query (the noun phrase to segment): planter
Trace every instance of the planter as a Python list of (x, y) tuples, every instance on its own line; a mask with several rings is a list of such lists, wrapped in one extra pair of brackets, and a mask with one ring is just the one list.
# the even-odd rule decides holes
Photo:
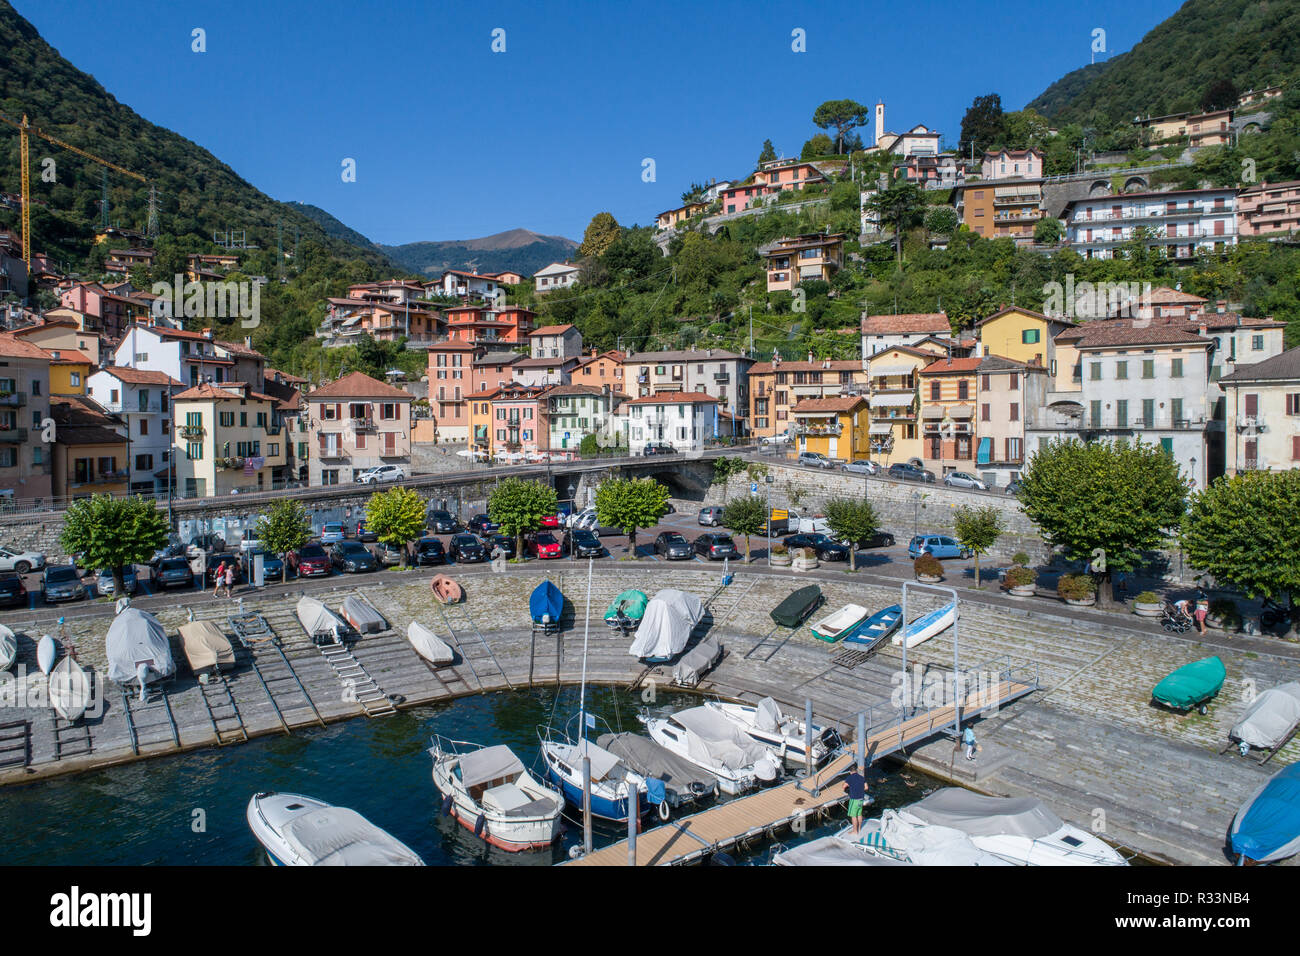
[(1224, 623), (1222, 619), (1211, 615), (1206, 617), (1204, 624), (1208, 629), (1219, 630), (1225, 630)]
[(775, 554), (771, 555), (770, 560), (771, 565), (777, 567), (789, 567), (792, 563), (792, 557), (787, 553), (783, 554)]
[(1148, 604), (1134, 601), (1133, 610), (1136, 615), (1146, 617), (1159, 617), (1163, 612), (1163, 605), (1158, 603)]
[(930, 575), (917, 575), (917, 580), (922, 583), (935, 584), (942, 581), (942, 576)]
[(1007, 593), (1011, 596), (1021, 598), (1033, 597), (1035, 594), (1035, 585), (1023, 585), (1025, 586), (1007, 587)]
[(805, 571), (817, 569), (819, 566), (819, 561), (815, 558), (803, 558), (793, 559), (791, 564), (793, 571)]
[(1082, 599), (1064, 599), (1066, 604), (1072, 606), (1078, 606), (1082, 607), (1093, 606), (1096, 604), (1096, 596), (1090, 596)]

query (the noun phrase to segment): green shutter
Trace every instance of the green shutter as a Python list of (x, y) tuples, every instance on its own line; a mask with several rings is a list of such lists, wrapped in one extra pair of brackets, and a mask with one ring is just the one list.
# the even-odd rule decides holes
[(1171, 457), (1173, 456), (1173, 439), (1168, 437), (1160, 439), (1161, 448), (1165, 453)]

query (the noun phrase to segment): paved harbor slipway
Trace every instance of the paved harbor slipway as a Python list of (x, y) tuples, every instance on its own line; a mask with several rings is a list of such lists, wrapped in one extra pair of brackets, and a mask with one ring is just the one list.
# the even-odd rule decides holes
[[(0, 783), (10, 784), (308, 726), (384, 710), (384, 697), (411, 706), (481, 692), (580, 680), (588, 569), (583, 564), (534, 562), (494, 574), (487, 566), (451, 570), (466, 588), (467, 600), (444, 616), (430, 596), (428, 570), (304, 583), (244, 596), (243, 610), (264, 615), (280, 640), (238, 649), (238, 666), (226, 682), (201, 687), (187, 670), (175, 630), (190, 614), (225, 625), (239, 603), (200, 594), (146, 598), (136, 604), (156, 614), (172, 634), (179, 675), (145, 705), (127, 699), (102, 677), (111, 604), (70, 615), (67, 631), (82, 664), (96, 668), (103, 712), (78, 727), (66, 727), (10, 681), (0, 713)], [(1157, 860), (1188, 864), (1225, 864), (1224, 837), (1236, 809), (1272, 772), (1300, 757), (1300, 741), (1293, 741), (1267, 766), (1220, 751), (1251, 693), (1297, 678), (1300, 648), (1268, 638), (1162, 634), (1126, 615), (1077, 610), (1046, 601), (1017, 602), (994, 591), (961, 588), (960, 655), (962, 667), (994, 670), (1009, 663), (1037, 675), (1042, 689), (974, 723), (983, 750), (974, 766), (965, 761), (952, 738), (940, 737), (910, 752), (905, 759), (918, 769), (987, 793), (1041, 796), (1062, 816)], [(898, 584), (867, 571), (822, 570), (809, 573), (738, 567), (729, 587), (720, 587), (721, 569), (697, 570), (644, 562), (603, 562), (592, 578), (589, 680), (655, 691), (671, 677), (668, 667), (648, 671), (627, 653), (627, 641), (606, 629), (600, 618), (613, 597), (626, 588), (680, 588), (710, 599), (707, 624), (723, 641), (727, 656), (699, 690), (733, 698), (775, 697), (792, 711), (811, 698), (817, 716), (851, 733), (859, 710), (882, 714), (900, 683), (901, 649), (889, 645), (853, 668), (832, 662), (843, 649), (814, 640), (807, 629), (771, 636), (758, 653), (747, 654), (773, 627), (767, 613), (796, 586), (819, 583), (829, 609), (853, 602), (876, 608), (900, 600)], [(362, 593), (388, 618), (392, 629), (360, 639), (351, 649), (357, 663), (342, 671), (309, 641), (293, 614), (296, 598), (305, 591), (336, 607), (348, 593)], [(1175, 714), (1150, 705), (1150, 688), (1169, 671), (1208, 654), (1219, 654), (1227, 664), (1228, 681), (1207, 716)], [(568, 600), (560, 636), (531, 638), (526, 597), (544, 576), (556, 582)], [(953, 634), (949, 631), (908, 653), (908, 669), (934, 690), (952, 672)], [(417, 657), (404, 635), (413, 618), (434, 628), (461, 651), (456, 666), (434, 671)], [(19, 636), (19, 668), (36, 675), (35, 643), (42, 633), (57, 632), (55, 613), (40, 611), (6, 619)], [(937, 605), (938, 596), (917, 596), (909, 614)]]

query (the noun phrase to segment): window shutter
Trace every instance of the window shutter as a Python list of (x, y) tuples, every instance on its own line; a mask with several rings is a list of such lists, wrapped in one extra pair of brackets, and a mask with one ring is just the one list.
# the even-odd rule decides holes
[(1258, 394), (1247, 394), (1245, 397), (1245, 412), (1246, 416), (1251, 417), (1257, 416), (1258, 412)]
[(1300, 461), (1300, 434), (1292, 437), (1293, 448), (1292, 449), (1292, 456), (1293, 460)]

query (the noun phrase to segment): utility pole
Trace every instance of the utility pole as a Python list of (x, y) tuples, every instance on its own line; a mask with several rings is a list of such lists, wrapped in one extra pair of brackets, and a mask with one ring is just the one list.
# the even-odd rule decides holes
[(753, 332), (752, 303), (749, 307), (749, 349), (747, 357), (754, 358)]
[(159, 231), (159, 223), (158, 194), (156, 184), (150, 184), (146, 230), (146, 237), (151, 240), (157, 238)]

